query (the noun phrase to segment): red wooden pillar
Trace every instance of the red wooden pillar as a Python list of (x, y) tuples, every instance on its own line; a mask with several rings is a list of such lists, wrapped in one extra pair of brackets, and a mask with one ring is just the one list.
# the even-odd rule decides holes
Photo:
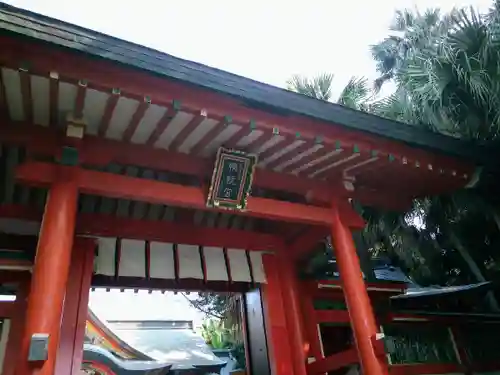
[(282, 256), (278, 263), (281, 282), (285, 314), (288, 330), (290, 345), (295, 375), (306, 375), (306, 355), (307, 349), (303, 337), (303, 322), (300, 304), (297, 278), (293, 263), (284, 256)]
[(384, 375), (388, 374), (388, 367), (385, 356), (377, 356), (373, 343), (378, 331), (372, 307), (363, 278), (359, 260), (353, 240), (351, 230), (342, 221), (338, 208), (333, 206), (332, 239), (334, 243), (336, 258), (340, 273), (344, 295), (348, 309), (351, 324), (355, 338), (359, 357), (362, 368), (365, 375)]
[(91, 282), (93, 267), (95, 244), (94, 240), (90, 239), (77, 238), (73, 247), (70, 270), (71, 279), (70, 277), (66, 286), (66, 293), (64, 301), (64, 305), (60, 338), (56, 361), (55, 375), (68, 375), (79, 374), (83, 353), (83, 346), (88, 310), (89, 293)]
[(16, 359), (20, 349), (22, 337), (25, 325), (25, 319), (28, 295), (29, 296), (30, 280), (28, 279), (19, 283), (16, 295), (15, 308), (16, 315), (11, 317), (11, 323), (8, 341), (4, 358), (4, 363), (2, 375), (13, 375), (14, 373), (16, 363)]
[(308, 291), (302, 291), (300, 300), (304, 319), (303, 318), (304, 326), (304, 332), (307, 339), (308, 345), (308, 357), (312, 357), (316, 360), (320, 360), (324, 357), (321, 345), (319, 331), (318, 323), (316, 317), (313, 300), (311, 296)]
[[(70, 176), (59, 176), (58, 180), (51, 185), (42, 222), (37, 249), (26, 316), (26, 325), (15, 375), (29, 375), (35, 373), (39, 375), (54, 375), (54, 370), (56, 353), (59, 345), (59, 339), (62, 309), (72, 252), (77, 205), (78, 191), (77, 186)], [(27, 359), (32, 335), (37, 333), (45, 333), (50, 335), (49, 344), (49, 358), (35, 368)]]
[(268, 342), (269, 352), (269, 356), (273, 375), (289, 375), (294, 374), (292, 363), (292, 354), (290, 349), (289, 340), (290, 336), (287, 327), (285, 313), (285, 306), (283, 302), (282, 288), (280, 279), (277, 271), (279, 266), (275, 255), (267, 254), (263, 254), (263, 263), (267, 279), (267, 283), (263, 284), (261, 289), (263, 301)]

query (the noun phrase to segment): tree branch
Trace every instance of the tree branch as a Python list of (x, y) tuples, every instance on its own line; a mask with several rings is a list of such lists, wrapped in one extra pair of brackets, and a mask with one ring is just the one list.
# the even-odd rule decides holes
[(184, 293), (180, 292), (180, 293), (191, 305), (193, 307), (199, 311), (205, 314), (218, 319), (223, 319), (223, 316), (220, 316), (212, 312), (208, 311), (204, 309), (198, 304), (194, 301), (188, 298)]

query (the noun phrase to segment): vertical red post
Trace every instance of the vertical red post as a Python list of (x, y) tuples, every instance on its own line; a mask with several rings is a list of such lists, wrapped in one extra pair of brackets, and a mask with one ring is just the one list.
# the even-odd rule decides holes
[(363, 372), (366, 375), (388, 375), (388, 367), (385, 356), (377, 356), (373, 344), (378, 331), (373, 311), (363, 278), (359, 260), (354, 243), (351, 231), (342, 221), (338, 208), (334, 205), (333, 210), (332, 239), (334, 244), (337, 263), (339, 270), (343, 288), (344, 295), (348, 309), (351, 323)]
[(313, 300), (310, 294), (306, 291), (302, 291), (301, 296), (301, 303), (304, 319), (303, 318), (304, 326), (304, 331), (309, 345), (308, 356), (314, 358), (315, 360), (319, 360), (323, 358), (323, 352), (321, 346), (318, 323), (316, 317)]
[(275, 255), (267, 254), (263, 254), (263, 263), (267, 279), (267, 283), (262, 285), (262, 294), (266, 325), (266, 330), (268, 335), (269, 356), (273, 375), (289, 375), (294, 374), (292, 363), (292, 354), (290, 349), (289, 340), (290, 336), (287, 327), (285, 313), (285, 308), (282, 294), (280, 278), (278, 272), (278, 263)]
[(300, 302), (298, 294), (298, 284), (293, 263), (288, 260), (285, 256), (281, 256), (279, 263), (279, 269), (284, 303), (286, 307), (284, 310), (288, 329), (290, 345), (294, 369), (296, 375), (306, 375), (306, 353), (307, 349), (304, 342), (302, 312), (300, 306)]
[(77, 238), (73, 247), (70, 271), (71, 278), (68, 280), (64, 302), (63, 317), (55, 369), (55, 375), (67, 375), (79, 374), (83, 352), (83, 344), (88, 310), (89, 292), (91, 284), (95, 245), (94, 240), (90, 239)]
[(1, 375), (13, 375), (17, 361), (16, 361), (20, 348), (23, 333), (25, 325), (25, 320), (27, 301), (29, 295), (30, 279), (28, 279), (19, 283), (16, 295), (16, 316), (11, 317), (11, 324), (9, 336), (4, 359), (4, 366)]
[[(63, 303), (70, 265), (76, 216), (78, 192), (76, 182), (69, 176), (59, 176), (59, 178), (50, 188), (41, 227), (35, 260), (26, 317), (26, 324), (22, 342), (16, 375), (29, 375), (35, 373), (39, 375), (54, 375), (54, 370), (56, 353), (59, 345), (59, 338)], [(48, 353), (49, 358), (35, 368), (27, 360), (31, 338), (35, 333), (46, 333), (50, 335)]]
[(88, 312), (89, 296), (92, 278), (94, 263), (95, 242), (90, 240), (85, 242), (84, 248), (85, 250), (85, 257), (83, 267), (83, 275), (80, 290), (79, 308), (76, 323), (75, 336), (73, 356), (72, 375), (79, 375), (81, 370), (81, 365), (83, 358), (83, 347), (86, 329), (86, 324), (88, 316)]

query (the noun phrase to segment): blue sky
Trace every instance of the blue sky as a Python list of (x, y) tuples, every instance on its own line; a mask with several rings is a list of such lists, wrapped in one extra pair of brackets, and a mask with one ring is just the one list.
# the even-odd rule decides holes
[[(143, 0), (139, 1), (107, 0), (6, 0), (9, 4), (37, 12), (159, 50), (179, 57), (199, 62), (283, 88), (292, 74), (300, 74), (310, 76), (324, 72), (335, 73), (335, 94), (339, 93), (351, 76), (364, 76), (371, 79), (376, 77), (375, 68), (368, 47), (387, 36), (387, 28), (396, 9), (418, 7), (421, 11), (431, 6), (447, 10), (455, 6), (473, 6), (483, 11), (491, 5), (491, 0), (386, 0), (380, 1), (358, 0), (337, 1), (327, 0), (290, 1), (280, 0), (211, 0)], [(154, 293), (150, 295), (145, 292), (137, 294), (99, 291), (91, 293), (90, 304), (97, 314), (105, 319), (164, 319), (173, 315), (200, 318), (179, 295)]]

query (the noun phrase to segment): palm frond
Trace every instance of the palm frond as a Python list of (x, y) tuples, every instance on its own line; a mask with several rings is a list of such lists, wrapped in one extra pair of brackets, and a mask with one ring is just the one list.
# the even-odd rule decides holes
[(288, 90), (292, 91), (318, 99), (328, 101), (331, 97), (331, 87), (334, 76), (331, 74), (324, 73), (315, 77), (312, 79), (298, 75), (294, 75), (287, 83)]
[(361, 110), (359, 109), (363, 109), (366, 102), (372, 95), (372, 91), (369, 87), (368, 80), (363, 77), (359, 78), (355, 77), (352, 77), (342, 91), (337, 102), (342, 105), (351, 108)]

